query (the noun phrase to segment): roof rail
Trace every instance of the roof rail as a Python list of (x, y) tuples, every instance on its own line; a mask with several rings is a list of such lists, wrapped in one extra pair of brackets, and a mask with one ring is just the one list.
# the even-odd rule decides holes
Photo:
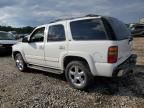
[(59, 21), (70, 20), (75, 18), (79, 18), (77, 17), (73, 17), (71, 18), (67, 18), (57, 19), (53, 21), (49, 22), (50, 23), (54, 23)]
[(97, 17), (101, 15), (89, 14), (84, 17)]
[(50, 22), (48, 23), (54, 23), (60, 21), (67, 20), (71, 20), (77, 18), (90, 17), (97, 17), (101, 15), (89, 14), (84, 16), (79, 17), (75, 17), (67, 18), (58, 19)]
[(48, 22), (50, 23), (59, 22), (57, 21), (62, 21), (62, 19), (57, 19), (53, 21)]

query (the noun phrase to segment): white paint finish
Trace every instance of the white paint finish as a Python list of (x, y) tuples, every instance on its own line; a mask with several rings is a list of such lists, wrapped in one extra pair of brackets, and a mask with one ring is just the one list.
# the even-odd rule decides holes
[(132, 43), (127, 39), (119, 41), (116, 42), (118, 46), (118, 62), (122, 62), (128, 58), (132, 53)]
[(78, 52), (86, 53), (91, 56), (93, 57), (91, 58), (93, 58), (95, 62), (106, 63), (107, 61), (107, 57), (108, 49), (112, 44), (113, 46), (113, 42), (111, 41), (72, 41), (70, 42), (69, 43), (69, 51), (73, 51)]
[(25, 55), (25, 57), (27, 61), (28, 62), (34, 64), (44, 65), (45, 64), (44, 57), (44, 49), (40, 48), (43, 46), (44, 48), (44, 42), (40, 42), (42, 43), (25, 43), (25, 45), (23, 47), (23, 51)]
[(93, 75), (96, 76), (102, 76), (111, 77), (112, 75), (112, 73), (114, 69), (117, 65), (115, 64), (101, 63), (95, 63), (96, 72), (98, 72)]
[[(62, 52), (65, 52), (67, 49), (66, 42), (48, 42), (46, 43), (45, 44), (45, 55), (46, 65), (49, 65), (55, 67), (60, 67), (59, 64), (59, 58)], [(64, 49), (60, 49), (60, 46), (66, 47)], [(54, 62), (53, 63), (53, 64), (50, 63)]]

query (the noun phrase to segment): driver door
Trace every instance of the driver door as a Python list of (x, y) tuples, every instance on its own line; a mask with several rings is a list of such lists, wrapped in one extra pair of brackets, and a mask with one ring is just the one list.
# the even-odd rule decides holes
[(37, 65), (44, 66), (45, 63), (44, 58), (44, 39), (45, 31), (45, 27), (41, 27), (34, 30), (34, 31), (29, 38), (29, 42), (27, 43), (26, 44), (24, 48), (23, 47), (25, 55), (25, 56), (28, 63)]

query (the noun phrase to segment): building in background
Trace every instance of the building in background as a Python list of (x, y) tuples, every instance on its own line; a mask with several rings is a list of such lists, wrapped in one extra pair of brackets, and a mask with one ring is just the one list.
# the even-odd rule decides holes
[(139, 22), (140, 24), (144, 24), (144, 17), (142, 18), (141, 18)]

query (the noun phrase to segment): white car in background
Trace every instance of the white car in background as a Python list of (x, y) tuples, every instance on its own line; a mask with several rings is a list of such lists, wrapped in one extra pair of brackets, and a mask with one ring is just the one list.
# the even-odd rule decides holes
[(12, 44), (13, 45), (17, 43), (17, 41), (13, 35), (14, 34), (3, 31), (0, 31), (0, 47), (7, 48), (12, 48)]

